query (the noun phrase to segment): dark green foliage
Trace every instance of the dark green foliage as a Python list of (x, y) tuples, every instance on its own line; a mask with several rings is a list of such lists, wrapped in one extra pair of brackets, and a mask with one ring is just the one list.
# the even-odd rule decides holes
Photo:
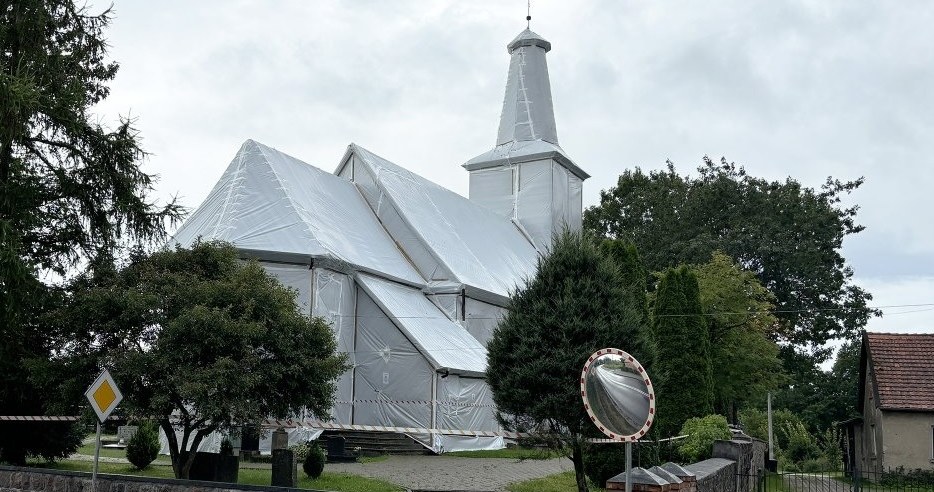
[(675, 435), (687, 419), (710, 414), (713, 409), (713, 394), (709, 335), (700, 303), (697, 279), (688, 268), (669, 269), (661, 278), (655, 298), (653, 316), (658, 358), (656, 365), (655, 383), (658, 414), (655, 425), (661, 436)]
[(638, 338), (634, 343), (630, 343), (625, 347), (616, 347), (626, 350), (635, 356), (651, 376), (657, 353), (649, 315), (647, 292), (649, 277), (636, 248), (633, 244), (625, 241), (606, 239), (600, 243), (601, 250), (609, 257), (615, 261), (620, 271), (625, 306), (633, 306), (636, 313), (638, 324)]
[(144, 421), (139, 424), (137, 432), (133, 435), (127, 444), (126, 449), (126, 454), (127, 460), (137, 468), (141, 470), (146, 468), (157, 458), (160, 447), (157, 428), (151, 421)]
[(792, 354), (785, 354), (785, 366), (792, 375), (796, 383), (793, 388), (784, 388), (776, 393), (773, 399), (773, 408), (789, 408), (802, 418), (809, 431), (815, 434), (833, 426), (837, 423), (859, 415), (857, 397), (859, 377), (860, 340), (853, 340), (845, 343), (839, 348), (836, 359), (830, 371), (825, 371), (813, 366), (807, 358)]
[[(295, 305), (295, 292), (281, 285), (255, 261), (241, 262), (231, 245), (199, 242), (190, 249), (180, 248), (137, 257), (121, 271), (98, 271), (95, 277), (79, 277), (69, 302), (60, 310), (61, 317), (95, 335), (89, 344), (100, 349), (112, 367), (112, 373), (126, 396), (122, 407), (131, 415), (156, 416), (167, 435), (176, 476), (185, 479), (194, 457), (182, 463), (178, 450), (194, 448), (213, 430), (230, 431), (244, 422), (253, 422), (268, 418), (285, 418), (306, 410), (318, 416), (326, 415), (332, 403), (337, 378), (345, 369), (345, 356), (338, 356), (332, 331), (323, 319), (305, 317)], [(178, 411), (178, 422), (170, 425), (169, 416)], [(175, 428), (183, 432), (180, 440), (176, 438)]]
[[(154, 179), (140, 170), (142, 155), (137, 134), (128, 120), (119, 122), (114, 128), (106, 128), (90, 110), (109, 95), (107, 84), (117, 73), (117, 64), (106, 60), (106, 44), (102, 34), (110, 19), (108, 12), (94, 17), (68, 0), (17, 0), (0, 4), (0, 341), (0, 415), (77, 414), (85, 379), (99, 368), (80, 364), (60, 372), (69, 377), (59, 378), (59, 362), (49, 360), (57, 346), (72, 339), (68, 331), (54, 331), (42, 325), (42, 315), (57, 302), (61, 292), (39, 280), (65, 275), (83, 262), (107, 262), (121, 246), (135, 242), (145, 243), (165, 238), (164, 219), (177, 220), (181, 209), (173, 203), (161, 208), (147, 198)], [(29, 454), (51, 459), (65, 456), (80, 444), (80, 432), (71, 430), (69, 425), (4, 423), (0, 425), (0, 460), (21, 464)]]
[[(784, 445), (782, 451), (787, 459), (792, 462), (798, 463), (808, 460), (817, 458), (820, 453), (820, 449), (814, 437), (812, 436), (803, 423), (787, 422), (777, 430), (784, 436)], [(773, 419), (773, 431), (775, 430)]]
[(224, 438), (220, 445), (219, 454), (225, 456), (233, 456), (233, 446), (231, 442), (228, 438)]
[(700, 264), (708, 261), (714, 251), (721, 250), (757, 275), (762, 284), (774, 294), (784, 330), (778, 335), (800, 348), (817, 348), (832, 338), (856, 336), (874, 312), (866, 306), (870, 295), (852, 282), (852, 272), (840, 254), (843, 238), (864, 229), (855, 222), (857, 207), (841, 207), (841, 197), (858, 188), (863, 180), (844, 182), (830, 179), (818, 190), (805, 187), (793, 179), (772, 182), (746, 175), (744, 169), (724, 160), (717, 163), (706, 157), (697, 177), (678, 175), (670, 162), (667, 170), (645, 174), (639, 169), (623, 172), (616, 186), (602, 192), (600, 205), (589, 208), (584, 216), (585, 228), (601, 236), (631, 240), (642, 254), (646, 265), (653, 272), (683, 264)]
[(302, 465), (303, 469), (307, 476), (313, 479), (317, 479), (322, 474), (326, 460), (326, 455), (317, 442), (313, 442), (308, 445), (307, 455), (304, 458)]
[(732, 436), (726, 418), (721, 415), (713, 414), (702, 417), (696, 417), (688, 419), (681, 429), (680, 434), (689, 436), (679, 444), (679, 451), (684, 460), (688, 462), (697, 462), (711, 457), (714, 440), (729, 440)]
[(621, 443), (614, 444), (590, 444), (584, 448), (584, 468), (587, 478), (594, 484), (602, 488), (606, 486), (607, 480), (625, 471), (625, 444)]
[(777, 390), (786, 380), (777, 344), (768, 337), (779, 323), (772, 313), (774, 297), (760, 283), (753, 273), (740, 269), (728, 256), (716, 251), (708, 263), (690, 266), (698, 279), (701, 300), (710, 337), (715, 410), (732, 422), (736, 422), (736, 410), (747, 404), (757, 405), (765, 402), (768, 392)]
[[(500, 413), (499, 417), (505, 428), (553, 433), (571, 448), (579, 489), (587, 490), (583, 471), (581, 441), (583, 434), (596, 431), (583, 407), (579, 389), (580, 372), (589, 355), (601, 348), (638, 346), (639, 336), (639, 306), (627, 306), (625, 291), (617, 265), (602, 254), (593, 241), (578, 234), (566, 232), (555, 237), (551, 252), (539, 261), (536, 274), (512, 297), (506, 317), (495, 330), (488, 346), (487, 380)], [(642, 359), (645, 355), (634, 350), (633, 356)]]

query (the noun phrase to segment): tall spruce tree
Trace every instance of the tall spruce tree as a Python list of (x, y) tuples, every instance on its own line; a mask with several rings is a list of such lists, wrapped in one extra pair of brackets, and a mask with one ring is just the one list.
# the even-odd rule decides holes
[[(40, 326), (42, 313), (58, 302), (59, 291), (39, 279), (67, 277), (73, 270), (91, 262), (106, 262), (115, 255), (115, 251), (128, 242), (147, 242), (165, 237), (165, 219), (178, 219), (181, 210), (174, 202), (160, 208), (147, 198), (154, 179), (139, 169), (143, 152), (129, 120), (108, 129), (89, 110), (109, 95), (107, 84), (116, 74), (118, 65), (106, 60), (106, 43), (102, 35), (110, 14), (92, 15), (69, 0), (19, 0), (0, 2), (0, 341), (0, 415), (36, 415), (52, 411), (74, 413), (81, 394), (63, 394), (58, 387), (39, 387), (40, 382), (55, 380), (29, 369), (48, 368), (55, 337), (68, 341), (68, 334), (50, 334)], [(40, 455), (50, 459), (66, 455), (77, 441), (63, 438), (69, 430), (38, 424), (0, 423), (0, 461), (23, 463), (27, 455)]]
[(709, 335), (702, 311), (697, 280), (694, 274), (685, 267), (667, 270), (661, 277), (655, 298), (653, 320), (658, 356), (656, 367), (657, 380), (656, 389), (658, 416), (656, 424), (659, 434), (666, 436), (675, 434), (688, 418), (709, 415), (713, 409), (713, 393)]
[(634, 354), (640, 354), (639, 361), (651, 375), (657, 353), (649, 313), (647, 291), (649, 276), (636, 247), (633, 243), (623, 240), (614, 240), (608, 239), (601, 242), (600, 246), (604, 253), (616, 262), (620, 272), (621, 283), (625, 297), (625, 304), (634, 308), (636, 312), (639, 326), (639, 335), (637, 340), (624, 347), (617, 347)]
[[(583, 467), (583, 437), (596, 432), (583, 407), (579, 386), (580, 372), (589, 355), (602, 348), (638, 346), (640, 306), (627, 305), (626, 289), (617, 265), (599, 250), (595, 241), (575, 233), (565, 232), (554, 238), (551, 252), (539, 261), (535, 275), (512, 296), (507, 315), (495, 330), (488, 346), (487, 379), (497, 406), (501, 423), (508, 429), (551, 433), (569, 452), (575, 468), (578, 490), (588, 490)], [(634, 357), (644, 358), (645, 354), (633, 350)]]

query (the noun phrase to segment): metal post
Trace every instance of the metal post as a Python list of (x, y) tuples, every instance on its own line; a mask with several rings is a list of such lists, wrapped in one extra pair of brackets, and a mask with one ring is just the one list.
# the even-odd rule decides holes
[(91, 490), (93, 492), (97, 492), (96, 483), (98, 471), (99, 458), (101, 445), (101, 425), (98, 421), (96, 429), (96, 443), (93, 468)]
[(769, 391), (767, 398), (767, 409), (768, 431), (768, 445), (769, 459), (772, 460), (776, 459), (774, 452), (773, 441), (772, 413), (771, 402), (771, 394)]
[(632, 442), (628, 440), (625, 444), (625, 471), (626, 475), (625, 492), (632, 492), (631, 472), (632, 466)]

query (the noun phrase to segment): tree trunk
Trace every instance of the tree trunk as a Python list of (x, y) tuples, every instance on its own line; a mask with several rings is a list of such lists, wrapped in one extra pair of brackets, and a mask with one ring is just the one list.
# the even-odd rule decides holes
[(580, 436), (574, 436), (572, 442), (572, 461), (574, 465), (577, 488), (578, 492), (588, 492), (588, 487), (586, 477), (584, 472), (583, 457), (583, 449)]

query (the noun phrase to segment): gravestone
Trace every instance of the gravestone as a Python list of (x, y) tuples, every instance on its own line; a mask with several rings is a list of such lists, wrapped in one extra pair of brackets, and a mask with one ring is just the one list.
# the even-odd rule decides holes
[(287, 449), (272, 449), (272, 464), (271, 486), (296, 488), (298, 481), (298, 474), (296, 461), (294, 451)]
[(120, 444), (127, 444), (129, 441), (138, 430), (138, 426), (125, 425), (123, 426), (118, 426), (117, 432), (117, 436)]

